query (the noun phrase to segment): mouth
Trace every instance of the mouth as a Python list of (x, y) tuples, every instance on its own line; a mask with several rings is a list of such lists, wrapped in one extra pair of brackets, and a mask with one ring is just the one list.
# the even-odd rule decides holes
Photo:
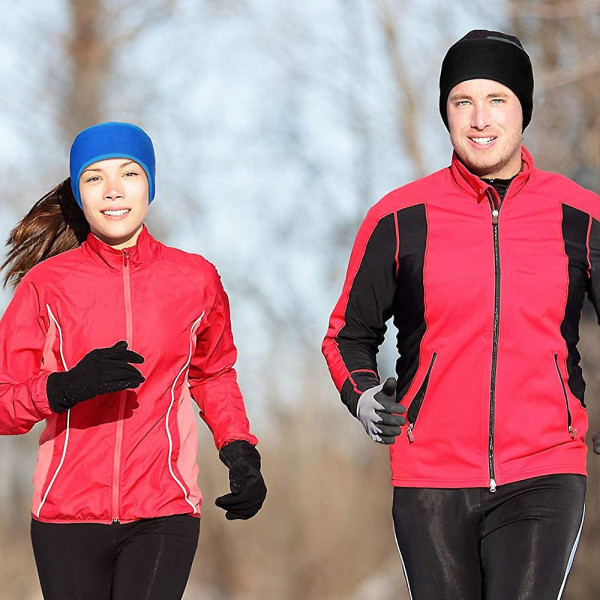
[(125, 215), (129, 213), (131, 209), (125, 208), (121, 209), (109, 209), (101, 211), (102, 214), (111, 217), (120, 217)]
[(477, 146), (482, 147), (488, 146), (489, 145), (493, 143), (497, 138), (498, 137), (493, 136), (490, 136), (486, 137), (470, 137), (468, 138), (471, 142)]

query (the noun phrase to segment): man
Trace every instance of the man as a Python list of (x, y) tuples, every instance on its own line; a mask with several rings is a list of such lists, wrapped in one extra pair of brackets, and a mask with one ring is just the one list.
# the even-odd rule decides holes
[[(600, 197), (561, 176), (540, 171), (522, 143), (522, 133), (532, 116), (533, 76), (530, 59), (517, 38), (500, 32), (473, 30), (451, 47), (443, 62), (440, 80), (440, 111), (455, 150), (450, 167), (391, 192), (371, 209), (358, 232), (341, 297), (334, 310), (323, 348), (333, 378), (345, 404), (374, 441), (390, 445), (395, 533), (412, 600), (553, 600), (561, 597), (583, 524), (586, 477), (586, 417), (583, 380), (576, 346), (583, 298), (587, 293), (600, 319)], [(398, 331), (397, 379), (379, 383), (376, 355), (391, 317)]]

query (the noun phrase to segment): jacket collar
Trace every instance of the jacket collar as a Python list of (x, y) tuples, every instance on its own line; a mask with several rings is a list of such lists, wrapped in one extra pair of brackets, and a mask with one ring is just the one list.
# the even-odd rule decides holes
[(129, 261), (129, 265), (137, 267), (141, 267), (154, 261), (158, 256), (160, 249), (160, 245), (157, 241), (148, 231), (145, 225), (144, 225), (135, 245), (121, 250), (114, 249), (90, 232), (81, 247), (95, 259), (99, 259), (111, 268), (120, 269), (123, 265), (126, 257)]
[[(478, 203), (486, 198), (486, 190), (491, 187), (490, 185), (469, 171), (467, 167), (462, 163), (454, 151), (450, 168), (451, 175), (458, 187), (470, 195), (476, 198)], [(507, 193), (512, 196), (520, 191), (528, 181), (531, 175), (534, 166), (532, 156), (524, 146), (521, 147), (522, 161), (522, 169), (513, 180)]]

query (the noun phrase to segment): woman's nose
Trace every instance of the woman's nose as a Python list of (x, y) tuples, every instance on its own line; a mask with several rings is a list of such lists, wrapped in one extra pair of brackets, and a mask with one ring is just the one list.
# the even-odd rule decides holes
[(105, 199), (114, 200), (122, 198), (124, 194), (123, 187), (122, 183), (119, 177), (109, 177), (106, 182), (106, 186), (104, 195)]

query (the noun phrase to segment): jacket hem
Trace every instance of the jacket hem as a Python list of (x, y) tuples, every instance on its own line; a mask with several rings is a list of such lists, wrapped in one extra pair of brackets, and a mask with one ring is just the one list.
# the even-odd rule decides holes
[(549, 466), (530, 469), (524, 469), (517, 472), (513, 472), (506, 474), (502, 473), (496, 477), (496, 481), (499, 486), (507, 483), (511, 483), (540, 476), (558, 474), (573, 474), (582, 475), (587, 477), (587, 471), (585, 467), (579, 464), (558, 464)]
[[(30, 513), (33, 520), (45, 523), (62, 524), (104, 524), (109, 525), (113, 523), (113, 519), (80, 519), (76, 518), (66, 519), (61, 519), (43, 518), (36, 516), (34, 513)], [(167, 516), (184, 515), (196, 518), (202, 518), (199, 511), (196, 513), (180, 513), (176, 512), (168, 515), (156, 515), (131, 519), (119, 519), (119, 524), (127, 524), (148, 519), (159, 518)]]
[[(490, 482), (489, 477), (441, 479), (428, 479), (414, 478), (392, 477), (391, 481), (391, 485), (395, 487), (452, 488), (474, 488), (478, 487), (487, 488), (490, 486)], [(512, 483), (540, 476), (558, 474), (573, 474), (582, 475), (587, 477), (587, 472), (585, 468), (580, 465), (568, 464), (561, 464), (531, 469), (525, 469), (506, 474), (496, 472), (496, 484), (501, 485)]]

